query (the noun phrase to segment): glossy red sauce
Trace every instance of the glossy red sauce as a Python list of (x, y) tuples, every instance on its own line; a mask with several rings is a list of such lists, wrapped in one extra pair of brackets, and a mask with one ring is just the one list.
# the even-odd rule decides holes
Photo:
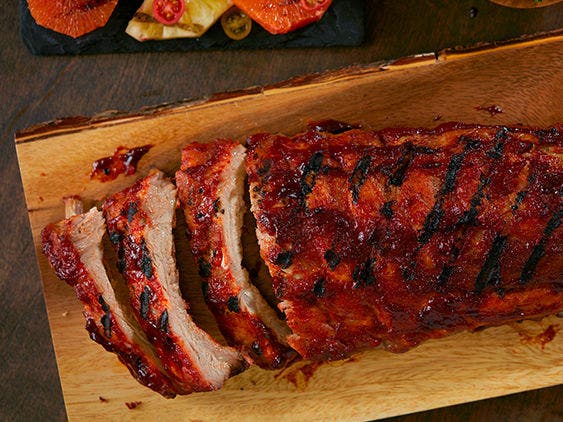
[[(86, 319), (86, 327), (91, 339), (101, 345), (108, 351), (116, 354), (118, 358), (128, 369), (133, 377), (142, 384), (158, 392), (166, 397), (174, 397), (175, 393), (168, 378), (159, 369), (154, 367), (152, 362), (138, 346), (130, 341), (129, 337), (122, 329), (121, 322), (117, 320), (109, 308), (105, 310), (100, 302), (102, 294), (82, 261), (80, 254), (71, 239), (74, 219), (70, 218), (57, 224), (48, 225), (42, 232), (42, 249), (59, 278), (74, 288), (77, 296), (84, 306), (83, 313)], [(106, 332), (102, 319), (104, 315), (110, 316), (110, 333)]]
[(90, 175), (90, 179), (94, 179), (103, 182), (107, 182), (116, 179), (120, 174), (131, 175), (135, 173), (140, 159), (154, 146), (149, 144), (139, 147), (131, 148), (120, 146), (117, 148), (112, 156), (104, 157), (95, 161), (92, 165), (92, 170)]
[(559, 324), (551, 324), (542, 332), (534, 336), (522, 331), (518, 330), (518, 333), (521, 338), (521, 342), (524, 344), (536, 344), (540, 346), (542, 350), (545, 348), (546, 344), (552, 341), (560, 330)]
[(125, 405), (126, 405), (128, 409), (132, 410), (140, 406), (143, 403), (140, 401), (133, 401), (131, 402), (126, 402)]
[[(260, 209), (254, 214), (259, 228), (275, 240), (263, 254), (272, 273), (274, 290), (286, 310), (287, 320), (294, 333), (291, 344), (306, 358), (339, 359), (358, 349), (383, 344), (392, 351), (404, 351), (429, 338), (437, 338), (456, 331), (554, 313), (561, 308), (561, 242), (563, 230), (559, 228), (563, 172), (552, 150), (563, 146), (560, 127), (544, 130), (519, 127), (482, 126), (447, 123), (431, 131), (417, 128), (391, 129), (375, 132), (353, 130), (334, 136), (326, 133), (308, 132), (293, 138), (266, 134), (252, 136), (249, 141), (249, 180)], [(363, 157), (371, 157), (366, 175), (357, 175)], [(331, 269), (326, 257), (329, 249), (338, 255)], [(388, 201), (393, 206), (388, 217), (380, 211)], [(353, 201), (353, 184), (358, 188), (357, 202)], [(519, 191), (526, 191), (519, 203), (516, 199)], [(532, 278), (526, 280), (526, 265)]]
[(193, 362), (193, 356), (178, 334), (176, 325), (171, 325), (168, 317), (163, 318), (171, 309), (167, 294), (154, 265), (145, 241), (148, 229), (152, 224), (151, 217), (143, 208), (153, 175), (137, 181), (134, 185), (107, 198), (103, 205), (103, 209), (109, 235), (118, 256), (118, 262), (128, 286), (131, 306), (141, 326), (155, 347), (161, 361), (173, 380), (179, 394), (186, 394), (196, 391), (207, 391), (213, 388), (210, 383), (202, 374), (199, 369)]
[(226, 140), (217, 140), (211, 143), (192, 143), (186, 146), (182, 152), (182, 167), (176, 174), (176, 181), (179, 197), (183, 207), (190, 234), (191, 249), (204, 284), (204, 298), (218, 323), (222, 333), (229, 345), (245, 348), (256, 364), (263, 368), (272, 369), (283, 367), (294, 355), (294, 351), (278, 341), (275, 332), (263, 322), (260, 316), (249, 312), (246, 304), (241, 306), (238, 300), (241, 289), (233, 273), (230, 265), (224, 265), (230, 260), (225, 255), (226, 246), (222, 228), (225, 203), (221, 205), (219, 190), (224, 178), (223, 173), (233, 154), (240, 146), (237, 142)]
[(282, 378), (286, 379), (288, 382), (292, 383), (295, 387), (300, 388), (306, 387), (309, 381), (314, 375), (316, 372), (325, 362), (319, 361), (315, 361), (302, 365), (298, 364), (295, 366), (284, 369), (274, 376), (275, 379)]

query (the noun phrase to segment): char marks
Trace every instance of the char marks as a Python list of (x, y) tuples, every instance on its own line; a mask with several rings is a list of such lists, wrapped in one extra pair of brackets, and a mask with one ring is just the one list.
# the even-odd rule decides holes
[(511, 210), (514, 212), (516, 212), (517, 211), (524, 200), (528, 192), (526, 190), (522, 190), (517, 193), (514, 204), (511, 206)]
[(145, 320), (148, 318), (151, 292), (148, 286), (145, 286), (145, 287), (139, 297), (139, 309), (140, 317)]
[(480, 178), (480, 182), (478, 186), (477, 190), (472, 197), (470, 201), (470, 206), (469, 210), (465, 211), (463, 215), (459, 220), (457, 224), (460, 225), (472, 225), (476, 222), (478, 214), (478, 209), (482, 204), (482, 200), (484, 196), (485, 188), (490, 184), (490, 178), (484, 176), (481, 172)]
[(547, 243), (555, 230), (560, 226), (563, 215), (563, 207), (561, 207), (555, 212), (554, 212), (543, 232), (540, 240), (537, 245), (533, 248), (532, 252), (525, 264), (519, 280), (520, 284), (527, 284), (532, 278), (539, 262), (544, 255)]
[(341, 260), (340, 256), (333, 250), (332, 249), (328, 249), (324, 254), (324, 258), (328, 265), (331, 270), (334, 271), (340, 262)]
[(300, 183), (301, 189), (301, 193), (300, 200), (301, 206), (305, 206), (306, 200), (307, 195), (313, 191), (316, 181), (318, 175), (323, 161), (323, 151), (316, 151), (311, 157), (308, 162), (304, 167)]
[(414, 149), (412, 143), (408, 142), (403, 146), (403, 152), (397, 163), (393, 172), (390, 176), (388, 180), (388, 185), (393, 186), (400, 187), (403, 183), (408, 169), (414, 157)]
[(483, 265), (475, 281), (475, 292), (478, 293), (482, 292), (489, 285), (499, 286), (501, 283), (501, 270), (499, 260), (507, 242), (507, 236), (497, 235), (494, 240)]
[(101, 294), (98, 297), (98, 301), (100, 304), (104, 313), (102, 316), (100, 321), (103, 327), (104, 334), (108, 339), (111, 338), (112, 332), (112, 324), (110, 308), (104, 300)]
[[(75, 292), (83, 304), (87, 330), (91, 339), (103, 346), (107, 351), (115, 353), (136, 380), (166, 397), (174, 397), (177, 393), (175, 384), (167, 374), (143, 330), (126, 309), (126, 305), (118, 301), (104, 267), (102, 252), (102, 238), (105, 224), (101, 213), (96, 208), (87, 213), (76, 215), (44, 229), (42, 242), (44, 251), (53, 267), (61, 270), (56, 272), (62, 279), (75, 288)], [(117, 242), (117, 237), (113, 236), (111, 240)]]
[(354, 288), (358, 288), (364, 286), (369, 286), (373, 284), (376, 280), (375, 276), (373, 272), (376, 259), (374, 258), (368, 258), (367, 260), (361, 263), (355, 267), (352, 275), (353, 285)]
[[(162, 173), (154, 169), (149, 175), (132, 186), (107, 198), (103, 206), (109, 233), (119, 233), (114, 238), (119, 240), (114, 245), (123, 267), (123, 275), (129, 289), (130, 303), (141, 327), (146, 333), (174, 382), (176, 390), (181, 394), (219, 389), (230, 375), (244, 369), (246, 365), (240, 353), (233, 349), (222, 346), (196, 325), (186, 311), (189, 307), (181, 296), (178, 271), (176, 267), (174, 241), (172, 231), (175, 218), (176, 188)], [(134, 213), (129, 212), (132, 203), (136, 204)]]
[[(202, 287), (205, 300), (228, 344), (244, 350), (257, 365), (268, 369), (275, 369), (284, 364), (294, 353), (288, 346), (286, 340), (289, 330), (251, 282), (248, 272), (243, 266), (243, 247), (241, 242), (244, 208), (244, 167), (245, 149), (241, 144), (227, 140), (219, 140), (213, 143), (203, 144), (194, 143), (186, 145), (182, 153), (182, 165), (176, 176), (179, 195), (190, 234), (190, 246), (203, 281)], [(322, 154), (313, 155), (305, 166), (301, 185), (296, 184), (303, 194), (302, 199), (312, 191), (322, 162)], [(282, 269), (288, 269), (292, 263), (293, 254), (291, 250), (281, 250), (272, 258)], [(268, 178), (273, 161), (265, 160), (258, 171), (262, 178)], [(203, 210), (206, 218), (199, 219), (196, 214)]]
[(368, 155), (365, 155), (358, 161), (354, 169), (352, 174), (349, 179), (350, 187), (354, 204), (358, 204), (360, 190), (366, 179), (371, 163), (372, 158)]
[(495, 143), (492, 149), (488, 150), (486, 154), (491, 158), (495, 159), (500, 159), (502, 156), (506, 139), (507, 139), (507, 132), (506, 128), (501, 128), (495, 135), (494, 141)]
[(418, 238), (419, 248), (428, 242), (437, 231), (444, 214), (443, 205), (445, 197), (455, 189), (456, 179), (467, 153), (478, 145), (477, 141), (467, 138), (459, 138), (466, 144), (462, 152), (453, 154), (444, 177), (444, 182), (433, 207), (426, 217), (420, 234)]
[[(549, 314), (561, 308), (562, 293), (552, 274), (562, 274), (562, 261), (553, 255), (561, 249), (552, 241), (559, 236), (557, 217), (545, 229), (546, 211), (556, 209), (556, 186), (561, 169), (558, 152), (563, 140), (551, 134), (541, 144), (532, 128), (446, 124), (434, 130), (414, 129), (389, 129), (378, 132), (356, 131), (340, 135), (307, 133), (288, 138), (281, 135), (261, 135), (249, 143), (249, 179), (253, 211), (258, 228), (261, 253), (272, 274), (274, 289), (293, 333), (288, 342), (306, 358), (327, 357), (337, 359), (357, 350), (383, 343), (391, 351), (404, 351), (422, 341), (462, 330)], [(303, 195), (301, 177), (322, 150), (323, 162), (318, 168), (323, 180), (308, 172), (306, 179), (307, 210), (299, 207), (298, 198)], [(527, 266), (531, 282), (517, 285), (526, 260), (536, 243), (536, 251)], [(266, 159), (271, 160), (267, 178), (258, 173)], [(532, 187), (524, 186), (527, 174), (538, 174)], [(289, 250), (293, 252), (290, 266), (279, 255)], [(324, 163), (331, 167), (325, 176)], [(511, 213), (511, 205), (521, 211)], [(539, 265), (534, 263), (543, 252)], [(338, 254), (338, 265), (332, 253)]]

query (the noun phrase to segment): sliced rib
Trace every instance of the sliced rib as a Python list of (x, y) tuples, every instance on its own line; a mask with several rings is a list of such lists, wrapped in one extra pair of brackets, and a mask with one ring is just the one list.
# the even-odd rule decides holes
[(120, 360), (140, 383), (169, 398), (175, 397), (176, 392), (153, 348), (135, 319), (131, 318), (127, 310), (123, 308), (117, 300), (103, 264), (102, 247), (102, 239), (105, 232), (105, 225), (102, 213), (95, 208), (82, 215), (81, 201), (70, 197), (66, 201), (67, 219), (55, 224), (48, 225), (42, 232), (42, 245), (43, 251), (59, 278), (73, 287), (77, 296), (84, 305), (83, 313), (87, 321), (86, 328), (93, 340), (100, 344), (107, 350), (116, 354)]
[(222, 333), (231, 345), (243, 345), (256, 363), (263, 368), (275, 369), (283, 365), (296, 354), (287, 344), (286, 338), (290, 333), (288, 326), (282, 322), (254, 285), (250, 282), (248, 272), (242, 266), (242, 253), (241, 234), (245, 207), (243, 198), (245, 174), (244, 166), (245, 150), (241, 144), (227, 140), (221, 140), (205, 144), (193, 143), (183, 149), (181, 169), (176, 173), (176, 182), (189, 229), (192, 251), (199, 268), (205, 300), (217, 321)]
[(556, 313), (563, 309), (563, 152), (563, 126), (547, 129), (449, 124), (433, 129), (391, 129), (375, 132), (353, 129), (337, 135), (319, 128), (294, 137), (264, 134), (250, 137), (247, 169), (261, 252), (273, 277), (273, 286), (293, 332), (288, 343), (306, 358), (339, 359), (357, 350), (382, 344), (391, 351), (404, 351), (427, 339), (441, 337), (454, 332)]
[(139, 322), (153, 343), (162, 362), (183, 394), (219, 389), (230, 375), (240, 372), (247, 366), (242, 355), (234, 349), (220, 345), (195, 324), (187, 312), (188, 305), (181, 297), (172, 231), (174, 223), (176, 204), (176, 188), (159, 170), (154, 170), (145, 178), (140, 180), (131, 187), (109, 197), (103, 204), (110, 239), (114, 245), (118, 256), (118, 264), (128, 285), (131, 305)]

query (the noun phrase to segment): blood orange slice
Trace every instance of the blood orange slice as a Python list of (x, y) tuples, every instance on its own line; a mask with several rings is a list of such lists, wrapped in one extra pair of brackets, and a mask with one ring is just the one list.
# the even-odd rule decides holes
[(233, 3), (269, 32), (273, 34), (283, 34), (302, 27), (319, 20), (324, 14), (333, 1), (331, 0), (233, 0)]
[(60, 33), (76, 38), (105, 25), (109, 19), (113, 11), (117, 4), (118, 0), (28, 0), (28, 5), (32, 16), (35, 20), (37, 24)]

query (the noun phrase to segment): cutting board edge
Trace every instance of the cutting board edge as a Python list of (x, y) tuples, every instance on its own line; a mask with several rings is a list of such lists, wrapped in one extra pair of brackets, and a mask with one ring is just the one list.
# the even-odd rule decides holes
[(537, 45), (559, 41), (563, 39), (563, 28), (553, 31), (524, 36), (519, 38), (505, 41), (450, 48), (435, 52), (422, 53), (391, 60), (362, 64), (355, 64), (336, 69), (313, 73), (303, 76), (298, 76), (264, 86), (254, 86), (210, 95), (195, 99), (185, 99), (173, 102), (144, 107), (137, 111), (130, 111), (107, 110), (90, 117), (82, 116), (61, 117), (50, 121), (39, 123), (17, 131), (15, 135), (16, 146), (20, 144), (63, 134), (92, 129), (101, 126), (116, 125), (138, 119), (148, 118), (165, 113), (180, 113), (195, 107), (217, 105), (224, 102), (236, 101), (256, 95), (270, 95), (281, 89), (302, 89), (322, 84), (332, 83), (352, 77), (368, 77), (375, 73), (387, 71), (402, 71), (415, 67), (433, 65), (446, 61), (468, 59), (478, 55), (487, 54), (494, 51), (510, 49), (522, 49)]

